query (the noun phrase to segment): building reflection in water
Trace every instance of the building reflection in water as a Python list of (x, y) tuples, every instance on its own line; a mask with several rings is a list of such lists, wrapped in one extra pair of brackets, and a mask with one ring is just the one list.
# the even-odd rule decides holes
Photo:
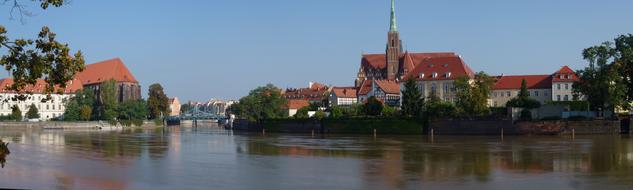
[[(252, 140), (244, 144), (238, 144), (237, 151), (248, 154), (276, 156), (294, 156), (355, 158), (362, 162), (363, 170), (358, 172), (364, 179), (367, 187), (383, 189), (401, 189), (429, 182), (456, 181), (463, 184), (474, 183), (488, 183), (495, 178), (491, 175), (495, 172), (526, 174), (565, 173), (587, 173), (586, 177), (598, 177), (611, 176), (607, 179), (623, 185), (633, 185), (633, 140), (616, 136), (590, 136), (577, 138), (573, 140), (566, 137), (510, 137), (503, 141), (488, 137), (456, 137), (436, 138), (434, 143), (423, 140), (406, 137), (380, 138), (376, 140), (359, 138), (356, 142), (351, 144), (331, 142), (327, 144), (319, 144), (322, 142), (304, 137), (270, 137), (274, 140)], [(337, 141), (335, 137), (330, 141)]]

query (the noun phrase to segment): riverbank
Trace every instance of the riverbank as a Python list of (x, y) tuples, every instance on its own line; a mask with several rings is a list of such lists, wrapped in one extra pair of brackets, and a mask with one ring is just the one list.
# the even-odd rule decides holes
[(233, 130), (242, 131), (258, 132), (320, 134), (383, 134), (406, 135), (420, 135), (424, 134), (443, 135), (576, 135), (599, 134), (612, 134), (629, 133), (630, 126), (624, 126), (620, 120), (593, 120), (577, 121), (565, 120), (543, 121), (513, 121), (509, 119), (473, 120), (461, 120), (455, 119), (433, 120), (426, 124), (422, 120), (390, 118), (354, 118), (350, 119), (325, 119), (321, 120), (311, 119), (276, 119), (264, 120), (257, 122), (252, 122), (245, 120), (235, 120), (233, 123)]
[(0, 123), (0, 128), (5, 129), (40, 129), (63, 130), (110, 130), (121, 129), (130, 127), (139, 128), (153, 128), (162, 127), (164, 126), (154, 124), (154, 121), (144, 121), (142, 126), (139, 127), (135, 126), (124, 126), (119, 123), (112, 125), (105, 121), (95, 121), (77, 122), (55, 121), (28, 122), (8, 122), (4, 121)]

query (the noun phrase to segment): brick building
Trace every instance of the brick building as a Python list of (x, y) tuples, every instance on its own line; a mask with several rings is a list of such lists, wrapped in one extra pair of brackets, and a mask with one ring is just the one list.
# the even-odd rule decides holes
[(115, 79), (116, 83), (117, 99), (119, 102), (123, 102), (127, 100), (136, 100), (141, 99), (141, 87), (139, 83), (119, 57), (114, 59), (108, 60), (92, 64), (86, 66), (85, 70), (77, 75), (77, 78), (82, 81), (84, 88), (93, 89), (98, 98), (101, 90), (99, 88), (102, 83), (111, 79)]

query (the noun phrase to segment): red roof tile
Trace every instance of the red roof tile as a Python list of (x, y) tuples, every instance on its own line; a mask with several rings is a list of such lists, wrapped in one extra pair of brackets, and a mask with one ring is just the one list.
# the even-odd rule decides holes
[[(576, 74), (572, 69), (567, 66), (563, 66), (562, 68), (553, 74), (553, 82), (574, 82), (579, 80), (577, 75)], [(562, 79), (561, 77), (562, 75)]]
[(400, 86), (397, 82), (388, 80), (376, 80), (376, 85), (386, 93), (389, 94), (400, 94)]
[(495, 84), (494, 88), (495, 90), (508, 89), (520, 89), (522, 84), (522, 80), (526, 79), (527, 89), (548, 89), (552, 88), (552, 80), (551, 75), (518, 75), (516, 76), (500, 76)]
[[(45, 89), (47, 85), (45, 81), (41, 79), (38, 79), (35, 85), (29, 85), (25, 87), (23, 92), (26, 93), (44, 93)], [(74, 93), (78, 90), (83, 89), (83, 86), (80, 80), (76, 79), (74, 79), (68, 82), (67, 81), (66, 87), (63, 91), (64, 94), (69, 94)], [(13, 78), (5, 78), (0, 80), (0, 92), (3, 93), (15, 93), (15, 91), (7, 90), (6, 88), (14, 84), (14, 82)], [(60, 88), (56, 88), (54, 92), (52, 93), (56, 93), (56, 91)]]
[[(361, 61), (361, 65), (371, 66), (373, 68), (378, 69), (382, 69), (386, 68), (386, 55), (384, 54), (364, 54), (362, 57)], [(411, 60), (415, 66), (416, 65), (422, 62), (423, 60), (432, 58), (443, 57), (456, 57), (458, 56), (454, 53), (449, 52), (431, 53), (412, 53), (404, 52), (413, 60)], [(400, 59), (404, 58), (404, 53)], [(405, 68), (407, 68), (407, 65), (404, 65)]]
[(420, 63), (416, 65), (415, 69), (406, 74), (403, 79), (406, 80), (410, 77), (415, 77), (416, 80), (454, 80), (460, 77), (467, 77), (471, 78), (474, 77), (474, 73), (470, 67), (464, 63), (460, 57), (456, 56), (452, 56), (448, 57), (437, 57), (425, 59)]
[(299, 100), (293, 99), (295, 100), (288, 100), (288, 102), (284, 107), (284, 108), (289, 109), (300, 109), (304, 107), (310, 106), (310, 105), (309, 101), (305, 100)]
[(372, 90), (372, 86), (373, 80), (369, 79), (371, 80), (364, 80), (360, 86), (358, 90), (358, 95), (366, 95)]
[(84, 71), (79, 73), (77, 76), (83, 83), (85, 85), (98, 84), (106, 81), (112, 79), (116, 80), (118, 82), (126, 82), (139, 83), (132, 74), (119, 58), (114, 59), (108, 60), (88, 65), (86, 67)]
[(357, 96), (357, 89), (354, 87), (333, 87), (332, 89), (332, 93), (333, 93), (339, 98), (356, 98)]

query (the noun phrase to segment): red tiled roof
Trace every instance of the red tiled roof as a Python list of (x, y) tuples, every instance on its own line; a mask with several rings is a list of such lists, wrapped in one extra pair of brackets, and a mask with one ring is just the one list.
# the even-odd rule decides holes
[(298, 100), (294, 99), (292, 100), (288, 100), (288, 102), (284, 107), (284, 108), (289, 109), (300, 109), (304, 107), (310, 106), (310, 105), (309, 101), (305, 100)]
[(366, 95), (372, 90), (372, 86), (373, 80), (369, 79), (371, 80), (364, 80), (360, 86), (358, 90), (358, 95)]
[[(411, 53), (405, 52), (401, 57), (401, 59), (406, 58), (404, 54), (411, 58), (410, 62), (412, 62), (414, 66), (422, 62), (423, 60), (432, 58), (443, 57), (458, 57), (455, 53), (448, 52), (432, 53)], [(361, 61), (361, 65), (364, 65), (372, 67), (376, 69), (382, 69), (386, 68), (386, 54), (363, 54)], [(405, 64), (403, 68), (411, 67)], [(404, 59), (405, 63), (408, 60)]]
[(325, 85), (317, 82), (313, 82), (309, 88), (313, 90), (318, 90), (325, 89), (328, 87)]
[(106, 81), (112, 79), (116, 80), (118, 82), (126, 82), (139, 83), (132, 74), (124, 64), (120, 58), (116, 58), (114, 59), (108, 60), (92, 64), (86, 66), (85, 71), (78, 73), (77, 77), (82, 81), (84, 85), (98, 84)]
[(376, 80), (376, 85), (381, 89), (387, 94), (400, 94), (400, 86), (396, 81), (384, 80)]
[[(576, 74), (572, 69), (567, 66), (563, 66), (562, 68), (553, 74), (553, 82), (574, 82), (579, 80), (577, 75)], [(561, 76), (562, 74), (563, 78), (561, 80)], [(570, 76), (569, 77), (569, 78), (566, 77)]]
[(357, 96), (357, 89), (354, 87), (333, 87), (332, 89), (332, 93), (333, 93), (339, 98), (356, 98)]
[(292, 89), (286, 89), (284, 93), (283, 94), (284, 97), (288, 99), (297, 99), (313, 101), (319, 101), (325, 99), (329, 95), (328, 90), (327, 88), (314, 89), (310, 88), (304, 88), (294, 89), (290, 88)]
[[(403, 79), (406, 80), (410, 77), (415, 77), (416, 80), (454, 80), (460, 77), (468, 77), (470, 78), (474, 77), (474, 73), (470, 67), (464, 63), (462, 59), (458, 56), (451, 56), (449, 57), (441, 57), (429, 58), (424, 60), (420, 63), (416, 65), (415, 69), (414, 69), (407, 74), (406, 73)], [(420, 74), (424, 74), (422, 78)], [(434, 77), (434, 73), (436, 76)]]
[[(37, 81), (35, 85), (29, 85), (25, 87), (23, 92), (28, 93), (28, 92), (33, 93), (44, 93), (47, 83), (42, 79), (37, 79)], [(66, 87), (63, 91), (63, 93), (68, 94), (74, 93), (78, 90), (83, 89), (83, 86), (80, 80), (76, 79), (74, 79), (68, 82), (67, 81)], [(0, 80), (0, 92), (3, 93), (15, 93), (15, 91), (5, 89), (8, 87), (14, 84), (14, 82), (13, 78), (5, 78)], [(53, 93), (57, 93), (56, 91), (60, 89), (58, 88), (57, 87)]]
[(551, 75), (518, 75), (516, 76), (500, 76), (495, 84), (494, 88), (495, 90), (506, 89), (521, 89), (522, 80), (526, 79), (527, 89), (548, 89), (552, 88), (552, 80)]

